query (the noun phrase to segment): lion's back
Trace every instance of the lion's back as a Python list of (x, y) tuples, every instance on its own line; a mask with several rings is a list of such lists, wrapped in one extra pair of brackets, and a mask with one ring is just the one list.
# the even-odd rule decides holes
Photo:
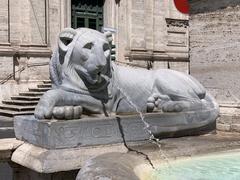
[(155, 81), (154, 83), (156, 87), (157, 85), (159, 90), (160, 89), (166, 93), (173, 94), (178, 94), (184, 96), (189, 96), (193, 97), (196, 95), (201, 99), (205, 97), (206, 91), (206, 90), (196, 79), (189, 75), (188, 74), (173, 70), (165, 69), (159, 69), (154, 72)]
[(153, 85), (154, 79), (153, 75), (153, 71), (144, 69), (128, 67), (121, 66), (117, 66), (117, 76), (119, 84), (120, 85), (123, 87), (127, 87), (131, 86), (131, 88), (134, 87), (137, 89), (145, 89), (145, 90), (149, 89), (154, 86)]

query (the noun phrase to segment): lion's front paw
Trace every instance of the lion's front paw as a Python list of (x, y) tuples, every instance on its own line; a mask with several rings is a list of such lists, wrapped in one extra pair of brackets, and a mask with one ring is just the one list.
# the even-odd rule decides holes
[(54, 118), (59, 119), (63, 119), (67, 120), (74, 119), (79, 119), (81, 117), (82, 113), (82, 107), (80, 106), (57, 106), (59, 107), (55, 107), (54, 106), (53, 113)]
[(52, 116), (52, 108), (48, 106), (47, 105), (40, 102), (36, 107), (35, 109), (34, 116), (38, 119), (50, 119)]
[(57, 103), (59, 99), (60, 96), (61, 98), (61, 94), (59, 94), (59, 90), (55, 89), (56, 90), (50, 90), (44, 93), (35, 109), (35, 113), (34, 114), (37, 119), (51, 119), (52, 117), (53, 109)]

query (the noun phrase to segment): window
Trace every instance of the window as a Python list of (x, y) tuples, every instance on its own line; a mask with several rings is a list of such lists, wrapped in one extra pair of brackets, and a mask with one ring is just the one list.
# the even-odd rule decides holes
[(72, 0), (72, 27), (74, 28), (85, 27), (93, 29), (98, 30), (100, 31), (102, 26), (103, 26), (103, 8), (104, 0)]

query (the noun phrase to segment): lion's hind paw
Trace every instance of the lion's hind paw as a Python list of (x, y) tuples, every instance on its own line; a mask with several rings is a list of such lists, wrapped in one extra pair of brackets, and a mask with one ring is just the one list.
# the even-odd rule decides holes
[(165, 95), (160, 95), (162, 94), (153, 93), (155, 94), (151, 94), (153, 95), (149, 97), (147, 101), (147, 112), (153, 112), (155, 108), (160, 109), (161, 105), (165, 102), (170, 100), (169, 96)]

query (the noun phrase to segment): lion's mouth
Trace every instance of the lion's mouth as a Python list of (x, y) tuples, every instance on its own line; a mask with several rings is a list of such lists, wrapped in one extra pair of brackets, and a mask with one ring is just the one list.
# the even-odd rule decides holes
[[(99, 73), (89, 74), (89, 75), (91, 79), (90, 78), (90, 82), (93, 82), (90, 84), (93, 84), (100, 83), (102, 79), (101, 76), (101, 72), (97, 72)], [(88, 76), (87, 74), (86, 76)], [(88, 80), (89, 82), (89, 79)]]
[(91, 75), (90, 73), (91, 80), (88, 79), (88, 83), (89, 82), (92, 84), (101, 84), (102, 82), (107, 83), (110, 81), (108, 76), (107, 76), (101, 72), (97, 72), (99, 73), (93, 74)]
[(97, 75), (97, 80), (100, 81), (101, 81), (101, 72), (98, 72)]
[(100, 72), (102, 71), (100, 71), (96, 73), (88, 73), (86, 69), (85, 71), (85, 69), (81, 67), (79, 68), (80, 67), (76, 68), (75, 66), (75, 69), (77, 73), (80, 77), (84, 77), (88, 83), (93, 84), (101, 83), (104, 79), (107, 81), (108, 81), (108, 79), (105, 75)]

